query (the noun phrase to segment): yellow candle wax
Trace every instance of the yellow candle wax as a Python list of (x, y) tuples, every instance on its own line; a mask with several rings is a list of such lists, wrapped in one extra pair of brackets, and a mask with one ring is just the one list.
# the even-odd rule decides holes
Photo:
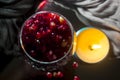
[(73, 56), (76, 51), (77, 40), (77, 36), (75, 31), (74, 33), (73, 46), (72, 54)]
[(80, 30), (77, 34), (77, 39), (76, 52), (77, 56), (83, 61), (87, 63), (96, 63), (104, 59), (107, 55), (109, 51), (109, 41), (106, 35), (101, 31), (95, 28), (89, 27), (91, 28), (85, 28)]

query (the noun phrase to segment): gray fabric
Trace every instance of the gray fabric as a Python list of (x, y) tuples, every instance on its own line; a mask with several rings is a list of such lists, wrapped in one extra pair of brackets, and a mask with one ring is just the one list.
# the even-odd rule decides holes
[(118, 58), (120, 58), (120, 0), (55, 0), (55, 4), (56, 3), (67, 9), (70, 9), (76, 13), (76, 15), (79, 19), (80, 20), (85, 24), (87, 25), (85, 26), (91, 26), (96, 27), (100, 29), (105, 32), (109, 39), (110, 39), (110, 43), (111, 43), (114, 55)]
[(34, 2), (33, 0), (0, 0), (0, 56), (4, 54), (9, 55), (18, 55), (18, 54), (20, 50), (19, 46), (18, 45), (19, 31), (23, 22), (28, 15), (27, 14), (32, 7)]

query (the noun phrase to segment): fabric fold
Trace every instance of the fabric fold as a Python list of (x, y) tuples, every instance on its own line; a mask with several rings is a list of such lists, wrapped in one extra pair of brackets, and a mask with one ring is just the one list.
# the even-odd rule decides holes
[(118, 58), (120, 57), (120, 13), (119, 15), (120, 11), (120, 0), (69, 0), (71, 1), (67, 0), (60, 0), (62, 1), (58, 0), (54, 0), (60, 4), (66, 6), (63, 8), (66, 8), (71, 10), (75, 12), (77, 17), (81, 21), (86, 25), (92, 26), (100, 29), (105, 32), (105, 33), (108, 37), (110, 40), (111, 45), (112, 43), (112, 47), (114, 55)]

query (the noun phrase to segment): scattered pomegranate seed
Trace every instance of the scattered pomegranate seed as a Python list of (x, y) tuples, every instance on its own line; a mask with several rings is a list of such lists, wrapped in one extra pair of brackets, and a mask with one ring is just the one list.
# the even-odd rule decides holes
[(79, 80), (81, 79), (77, 76), (74, 76), (74, 79), (72, 80)]
[(79, 66), (77, 62), (74, 61), (72, 67), (73, 65), (74, 70), (76, 68), (78, 68), (78, 66)]
[(39, 5), (37, 9), (40, 10), (43, 8), (44, 8), (45, 4), (46, 6), (47, 0), (43, 0)]
[(60, 78), (64, 77), (63, 76), (63, 73), (60, 71), (57, 72), (57, 77)]
[(46, 78), (52, 78), (53, 76), (51, 72), (47, 72), (46, 76), (48, 77)]

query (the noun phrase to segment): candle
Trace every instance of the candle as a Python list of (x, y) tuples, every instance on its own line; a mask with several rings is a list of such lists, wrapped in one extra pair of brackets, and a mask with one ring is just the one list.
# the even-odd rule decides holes
[(72, 54), (73, 56), (76, 51), (77, 40), (77, 36), (75, 31), (74, 33), (74, 34), (73, 47)]
[(77, 39), (76, 52), (77, 56), (83, 61), (87, 63), (95, 63), (99, 62), (104, 59), (107, 55), (109, 51), (109, 41), (106, 35), (101, 31), (95, 28), (89, 27), (91, 28), (83, 28), (78, 31), (77, 31), (76, 35), (77, 33)]

